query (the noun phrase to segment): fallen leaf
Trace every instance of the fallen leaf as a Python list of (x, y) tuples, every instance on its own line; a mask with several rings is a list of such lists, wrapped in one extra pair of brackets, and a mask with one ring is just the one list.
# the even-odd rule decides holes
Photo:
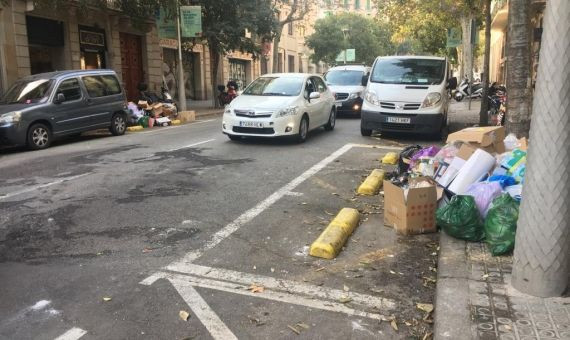
[(487, 279), (489, 276), (489, 274), (484, 274), (482, 277), (482, 279)]
[(141, 251), (144, 253), (152, 252), (152, 249), (148, 248), (145, 248)]
[(248, 289), (253, 293), (262, 293), (264, 292), (264, 288), (263, 286), (259, 286), (255, 284), (252, 284)]
[(325, 267), (321, 267), (315, 270), (315, 272), (317, 272), (321, 271), (325, 269)]
[(344, 285), (343, 289), (346, 293), (347, 292), (350, 290), (348, 286)]
[(179, 312), (179, 316), (183, 321), (187, 321), (189, 319), (190, 315), (187, 311), (182, 310)]
[(361, 278), (365, 276), (362, 274), (357, 274), (352, 277), (354, 278)]
[(391, 275), (392, 274), (396, 274), (396, 272), (392, 270), (390, 270)]
[(302, 202), (301, 205), (307, 205), (307, 203), (306, 202)]
[(408, 327), (412, 325), (410, 322), (406, 321), (405, 322), (405, 323)]
[(429, 314), (429, 313), (433, 312), (434, 308), (433, 304), (419, 303), (416, 304), (416, 305), (418, 309), (423, 311)]
[(339, 300), (340, 303), (347, 303), (352, 301), (352, 298), (351, 298), (347, 296), (342, 296)]
[(270, 269), (272, 273), (276, 270), (274, 268), (270, 268)]
[(395, 331), (398, 331), (398, 327), (396, 322), (397, 321), (393, 319), (390, 323), (392, 327)]
[(110, 297), (103, 297), (103, 301), (108, 302), (112, 300), (112, 298)]
[(339, 196), (341, 196), (337, 193), (333, 192), (332, 195)]
[(422, 339), (423, 340), (427, 340), (432, 339), (433, 333), (431, 332), (427, 332), (429, 333), (426, 333)]
[(288, 325), (287, 326), (288, 328), (292, 330), (292, 331), (298, 335), (300, 335), (300, 331), (296, 328), (294, 326)]
[(309, 329), (310, 327), (310, 326), (304, 323), (297, 323), (296, 326), (306, 329)]

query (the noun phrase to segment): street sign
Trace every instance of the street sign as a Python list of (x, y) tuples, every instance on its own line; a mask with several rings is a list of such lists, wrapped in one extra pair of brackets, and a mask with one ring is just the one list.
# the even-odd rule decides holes
[(159, 38), (166, 39), (177, 39), (177, 31), (176, 22), (175, 18), (168, 17), (168, 16), (164, 8), (161, 8), (158, 12), (156, 16), (156, 22), (158, 34)]
[(200, 37), (202, 34), (202, 17), (201, 6), (180, 6), (181, 36), (184, 37), (189, 38)]
[[(355, 49), (345, 49), (347, 50), (342, 50), (336, 58), (335, 61), (340, 62), (353, 62), (356, 60), (356, 56)], [(346, 56), (346, 61), (345, 59)]]
[(462, 34), (460, 29), (456, 28), (449, 28), (447, 31), (447, 43), (446, 47), (449, 48), (454, 48), (459, 46), (462, 45)]

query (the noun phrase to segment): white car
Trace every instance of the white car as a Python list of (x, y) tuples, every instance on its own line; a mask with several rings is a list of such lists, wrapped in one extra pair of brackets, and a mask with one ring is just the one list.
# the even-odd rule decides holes
[(223, 131), (232, 141), (245, 137), (270, 137), (293, 136), (300, 142), (304, 142), (309, 131), (322, 127), (329, 131), (333, 130), (336, 122), (336, 114), (335, 99), (322, 77), (317, 75), (297, 73), (289, 73), (285, 74), (270, 74), (261, 76), (254, 81), (236, 98), (225, 108), (222, 126)]

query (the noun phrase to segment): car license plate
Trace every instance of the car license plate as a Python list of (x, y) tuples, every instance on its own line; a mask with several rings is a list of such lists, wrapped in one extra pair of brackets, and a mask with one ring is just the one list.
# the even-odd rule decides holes
[(411, 119), (410, 118), (392, 117), (387, 117), (386, 120), (387, 123), (394, 123), (405, 124), (409, 124), (411, 123)]
[(263, 124), (262, 122), (248, 121), (240, 121), (239, 124), (240, 127), (248, 127), (259, 128), (263, 128)]
[(336, 101), (335, 106), (338, 108), (342, 107), (342, 103), (338, 102), (337, 103)]

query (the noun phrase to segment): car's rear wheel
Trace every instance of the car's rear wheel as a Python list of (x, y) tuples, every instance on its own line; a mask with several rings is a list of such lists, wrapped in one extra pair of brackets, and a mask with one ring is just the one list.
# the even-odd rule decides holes
[(299, 125), (299, 131), (296, 137), (296, 139), (298, 143), (302, 143), (306, 141), (308, 133), (309, 127), (309, 121), (307, 117), (308, 116), (303, 116)]
[(113, 116), (110, 129), (110, 132), (115, 136), (123, 135), (126, 131), (127, 123), (126, 118), (127, 117), (123, 114), (118, 113)]
[(336, 110), (333, 108), (332, 108), (330, 113), (328, 122), (327, 123), (324, 127), (326, 131), (331, 131), (334, 129), (336, 122)]
[(52, 141), (52, 133), (50, 128), (46, 125), (42, 123), (36, 123), (29, 128), (27, 136), (27, 147), (33, 150), (37, 150), (44, 149), (49, 147)]

